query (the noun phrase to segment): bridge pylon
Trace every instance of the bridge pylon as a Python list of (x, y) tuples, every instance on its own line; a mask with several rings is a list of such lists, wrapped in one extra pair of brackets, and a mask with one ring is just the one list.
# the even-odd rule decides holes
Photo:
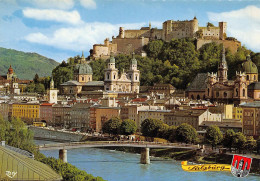
[(142, 148), (141, 150), (141, 154), (140, 163), (143, 164), (150, 164), (150, 159), (149, 154), (150, 148), (145, 147), (147, 148)]

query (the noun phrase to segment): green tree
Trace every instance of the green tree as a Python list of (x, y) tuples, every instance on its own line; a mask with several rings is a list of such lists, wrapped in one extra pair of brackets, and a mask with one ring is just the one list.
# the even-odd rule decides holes
[(250, 151), (251, 153), (255, 150), (257, 146), (257, 141), (252, 137), (254, 136), (250, 136), (249, 138), (248, 136), (245, 146), (246, 150)]
[(157, 137), (162, 138), (166, 138), (164, 136), (167, 134), (169, 127), (167, 124), (163, 123), (159, 128), (157, 132)]
[(207, 27), (215, 27), (212, 23), (208, 22), (207, 25)]
[(113, 135), (120, 134), (120, 127), (122, 123), (122, 120), (118, 119), (120, 118), (115, 117), (113, 118), (112, 118), (104, 123), (102, 127), (102, 130), (104, 133), (115, 134)]
[(35, 83), (34, 82), (30, 83), (30, 84), (26, 86), (26, 92), (31, 92), (31, 93), (35, 91)]
[(239, 132), (235, 134), (234, 139), (234, 147), (239, 150), (239, 152), (244, 149), (246, 142), (247, 141), (246, 138), (243, 133)]
[(162, 40), (155, 40), (150, 42), (149, 42), (147, 46), (146, 45), (145, 49), (149, 57), (156, 58), (158, 58), (162, 50), (164, 43)]
[(211, 144), (213, 150), (213, 147), (216, 147), (220, 142), (221, 144), (221, 142), (223, 138), (223, 136), (218, 126), (209, 126), (206, 131), (206, 141)]
[(40, 79), (37, 73), (36, 73), (33, 80), (35, 84), (39, 83)]
[(257, 141), (257, 143), (256, 150), (259, 155), (260, 153), (260, 136)]
[(230, 149), (230, 152), (233, 144), (234, 144), (234, 140), (235, 132), (234, 133), (233, 129), (228, 129), (225, 134), (222, 142), (223, 146)]
[(170, 142), (174, 142), (176, 139), (176, 131), (177, 127), (175, 126), (170, 126), (168, 130), (167, 131), (167, 132), (164, 137), (166, 137), (164, 138), (170, 141)]
[(68, 62), (67, 64), (64, 60), (63, 62), (54, 69), (53, 68), (52, 75), (55, 83), (55, 87), (57, 87), (61, 84), (65, 82), (73, 79), (73, 66), (71, 66)]
[(162, 126), (164, 124), (163, 121), (155, 119), (145, 119), (141, 124), (141, 131), (143, 135), (143, 136), (156, 137), (158, 133), (158, 131)]
[(137, 128), (136, 122), (133, 120), (128, 119), (124, 120), (120, 126), (120, 133), (124, 135), (130, 135), (136, 132)]
[(40, 93), (44, 93), (45, 91), (45, 89), (44, 84), (40, 83), (36, 84), (35, 87), (34, 92)]
[(197, 133), (195, 129), (195, 128), (190, 125), (186, 123), (185, 123), (181, 124), (181, 125), (177, 127), (176, 132), (176, 137), (177, 141), (182, 142), (188, 143), (192, 143), (196, 142), (197, 138)]

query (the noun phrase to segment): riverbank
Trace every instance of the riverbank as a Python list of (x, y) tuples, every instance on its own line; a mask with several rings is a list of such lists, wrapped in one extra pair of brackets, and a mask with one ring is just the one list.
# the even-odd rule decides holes
[[(217, 164), (215, 163), (222, 164), (231, 164), (233, 156), (234, 155), (223, 154), (213, 153), (205, 155), (201, 155), (199, 150), (191, 150), (175, 148), (172, 148), (168, 149), (150, 149), (150, 156), (158, 157), (166, 159), (173, 159), (179, 161), (187, 161), (200, 164)], [(104, 149), (120, 151), (132, 153), (141, 153), (141, 148), (127, 147), (111, 147), (107, 148), (102, 148)], [(250, 172), (256, 174), (260, 176), (260, 159), (253, 159)]]

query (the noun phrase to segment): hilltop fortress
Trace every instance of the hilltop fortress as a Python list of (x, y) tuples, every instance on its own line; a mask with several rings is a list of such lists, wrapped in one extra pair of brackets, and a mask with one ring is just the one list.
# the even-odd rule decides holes
[(148, 44), (150, 40), (151, 41), (160, 39), (168, 42), (174, 38), (178, 39), (183, 38), (197, 38), (197, 44), (196, 46), (198, 50), (203, 44), (214, 42), (218, 43), (223, 43), (225, 48), (229, 48), (233, 53), (237, 51), (237, 48), (241, 46), (241, 42), (226, 39), (227, 23), (225, 22), (220, 22), (218, 27), (213, 26), (199, 27), (198, 19), (195, 17), (191, 20), (179, 21), (169, 20), (165, 21), (162, 25), (163, 29), (152, 28), (150, 22), (148, 27), (143, 27), (139, 30), (126, 30), (122, 27), (119, 28), (119, 35), (116, 37), (113, 36), (111, 42), (108, 37), (104, 40), (104, 44), (97, 44), (93, 45), (93, 49), (90, 50), (90, 58), (95, 60), (100, 58), (105, 59), (110, 58), (110, 53), (117, 54), (123, 53), (124, 54), (129, 54), (134, 51), (137, 54), (144, 56), (146, 55), (143, 50), (143, 46)]

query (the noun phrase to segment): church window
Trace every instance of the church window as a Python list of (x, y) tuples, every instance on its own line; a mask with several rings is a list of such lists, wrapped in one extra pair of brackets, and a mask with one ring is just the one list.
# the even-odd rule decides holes
[(226, 98), (227, 97), (227, 93), (225, 91), (224, 93), (224, 97)]
[(238, 88), (236, 88), (236, 96), (238, 96)]
[(247, 80), (249, 80), (249, 75), (247, 75)]
[(138, 80), (138, 76), (136, 74), (136, 80)]
[(116, 75), (114, 73), (114, 79), (116, 79)]
[(82, 81), (84, 81), (84, 77), (82, 77)]
[(254, 80), (256, 80), (256, 75), (254, 75)]
[(245, 97), (245, 89), (243, 89), (243, 97)]
[(194, 99), (194, 97), (195, 96), (191, 95), (191, 99)]
[(210, 94), (210, 89), (208, 87), (208, 97)]
[(200, 100), (200, 95), (197, 95), (197, 100)]
[(216, 97), (219, 97), (219, 92), (216, 92)]
[(90, 82), (90, 78), (89, 76), (89, 80)]
[(107, 73), (107, 79), (109, 79), (110, 75), (111, 74)]

